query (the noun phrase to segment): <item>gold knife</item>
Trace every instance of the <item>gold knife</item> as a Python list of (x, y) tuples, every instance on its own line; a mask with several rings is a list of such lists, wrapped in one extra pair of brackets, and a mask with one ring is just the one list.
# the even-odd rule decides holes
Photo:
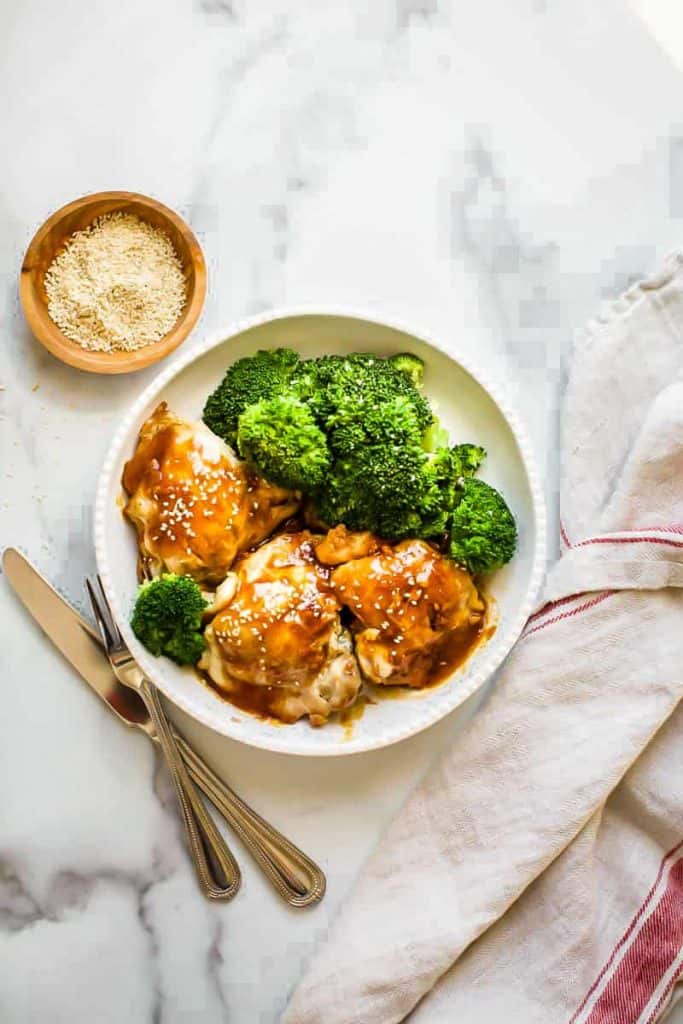
[[(5, 549), (2, 560), (4, 573), (18, 597), (47, 636), (90, 687), (125, 725), (140, 728), (154, 743), (158, 741), (145, 705), (135, 692), (121, 685), (113, 674), (94, 627), (75, 610), (45, 579), (18, 550), (10, 547)], [(176, 738), (191, 776), (239, 836), (283, 899), (292, 906), (303, 907), (320, 900), (325, 892), (325, 875), (311, 859), (267, 822), (211, 771), (185, 740), (176, 732)]]

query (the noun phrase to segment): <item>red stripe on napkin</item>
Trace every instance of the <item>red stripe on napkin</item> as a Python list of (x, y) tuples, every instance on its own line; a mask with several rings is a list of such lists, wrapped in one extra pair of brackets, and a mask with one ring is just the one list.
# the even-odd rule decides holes
[(606, 591), (577, 606), (545, 620), (525, 631), (521, 639), (523, 639), (554, 623), (577, 615), (594, 607), (613, 595), (616, 591)]
[(528, 617), (527, 623), (527, 627), (538, 619), (547, 614), (554, 609), (576, 601), (585, 596), (586, 591), (578, 594), (573, 594), (554, 601), (548, 602), (537, 611)]
[[(650, 891), (577, 1011), (569, 1024), (636, 1024), (683, 948), (683, 857), (671, 858), (681, 851), (682, 843), (663, 859), (656, 879)], [(647, 1019), (649, 1024), (655, 1021), (683, 968), (682, 964), (670, 977)], [(657, 889), (668, 868), (666, 884), (658, 897), (653, 901)]]
[(659, 544), (676, 547), (683, 547), (683, 540), (677, 540), (638, 535), (626, 537), (614, 537), (604, 536), (592, 538), (580, 542), (576, 546), (578, 547), (601, 544), (617, 544), (644, 543)]
[[(586, 539), (577, 543), (574, 547), (608, 544), (625, 544), (642, 543), (657, 544), (679, 548), (683, 548), (683, 540), (646, 536), (642, 535), (650, 531), (668, 532), (676, 534), (683, 534), (683, 526), (674, 525), (665, 527), (642, 528), (637, 534), (619, 537), (602, 536)], [(583, 597), (583, 593), (573, 594), (547, 603), (529, 617), (523, 634), (523, 638), (554, 622), (573, 616), (592, 607), (616, 591), (603, 592), (599, 597), (571, 610), (548, 619), (530, 629), (531, 625), (541, 618), (557, 608), (575, 601)], [(571, 546), (567, 540), (567, 546)]]

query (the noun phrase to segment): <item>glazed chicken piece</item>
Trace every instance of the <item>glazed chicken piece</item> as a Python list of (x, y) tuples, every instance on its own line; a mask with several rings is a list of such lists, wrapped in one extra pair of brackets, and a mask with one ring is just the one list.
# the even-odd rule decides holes
[(343, 524), (330, 529), (326, 536), (316, 541), (316, 558), (323, 564), (333, 566), (357, 559), (376, 553), (380, 548), (380, 542), (372, 533), (365, 531), (350, 532)]
[(485, 606), (470, 576), (425, 541), (407, 540), (393, 545), (384, 544), (379, 553), (341, 565), (332, 572), (331, 585), (339, 600), (349, 608), (359, 621), (354, 629), (356, 653), (364, 677), (377, 684), (394, 684), (422, 687), (429, 683), (448, 659), (448, 645), (461, 630), (463, 640), (475, 642), (483, 621)]
[(329, 570), (316, 560), (312, 534), (306, 530), (295, 533), (283, 533), (242, 557), (217, 592), (217, 613), (204, 632), (208, 647), (198, 667), (206, 671), (219, 688), (243, 706), (249, 706), (291, 723), (308, 714), (312, 725), (322, 725), (331, 713), (352, 704), (362, 684), (349, 633), (340, 622), (340, 605), (329, 585)]
[(198, 582), (213, 585), (224, 579), (237, 554), (261, 541), (298, 509), (297, 495), (266, 482), (247, 468), (227, 445), (202, 423), (191, 423), (171, 413), (163, 401), (142, 426), (134, 456), (124, 467), (122, 484), (129, 497), (123, 513), (135, 524), (138, 536), (141, 575), (158, 575), (164, 571), (190, 575)]

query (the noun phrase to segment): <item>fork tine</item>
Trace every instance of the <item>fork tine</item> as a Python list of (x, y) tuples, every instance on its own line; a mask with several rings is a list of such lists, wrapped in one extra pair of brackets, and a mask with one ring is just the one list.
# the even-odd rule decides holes
[(109, 627), (113, 634), (115, 642), (119, 645), (123, 645), (124, 641), (112, 612), (102, 581), (101, 576), (97, 574), (97, 580), (104, 608), (107, 614)]
[(86, 578), (85, 583), (95, 619), (103, 641), (107, 650), (111, 648), (113, 644), (113, 639), (105, 618), (93, 588), (89, 579)]

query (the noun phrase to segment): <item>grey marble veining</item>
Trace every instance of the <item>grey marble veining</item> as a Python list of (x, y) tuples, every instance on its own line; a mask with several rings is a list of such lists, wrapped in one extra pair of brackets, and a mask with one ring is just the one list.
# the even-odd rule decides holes
[[(0, 300), (3, 360), (0, 369), (0, 542), (22, 546), (69, 598), (83, 608), (82, 578), (93, 566), (91, 505), (97, 476), (114, 424), (156, 369), (121, 378), (86, 376), (58, 363), (33, 341), (18, 310), (16, 282), (22, 254), (34, 230), (51, 211), (83, 192), (120, 187), (152, 194), (184, 213), (200, 237), (209, 262), (210, 292), (196, 338), (251, 312), (284, 304), (328, 303), (376, 310), (445, 337), (506, 377), (528, 422), (545, 475), (553, 520), (558, 469), (558, 405), (573, 329), (681, 241), (683, 214), (683, 104), (678, 66), (624, 0), (485, 0), (464, 6), (452, 0), (314, 0), (173, 0), (28, 2), (0, 5), (2, 173), (0, 180)], [(177, 715), (191, 737), (249, 800), (322, 862), (330, 880), (324, 904), (303, 914), (284, 909), (244, 855), (244, 890), (228, 907), (210, 907), (198, 898), (167, 788), (146, 740), (119, 727), (45, 641), (1, 582), (3, 709), (0, 722), (0, 1014), (3, 1024), (225, 1021), (268, 1024), (277, 1020), (289, 992), (384, 826), (420, 774), (475, 709), (471, 707), (397, 748), (332, 762), (291, 760), (221, 740)]]

